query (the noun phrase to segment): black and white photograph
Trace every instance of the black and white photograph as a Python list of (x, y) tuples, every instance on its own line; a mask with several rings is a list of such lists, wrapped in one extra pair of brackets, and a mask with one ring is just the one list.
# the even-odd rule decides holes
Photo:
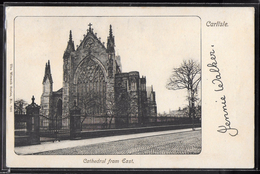
[[(9, 159), (9, 164), (34, 167), (46, 166), (65, 167), (139, 168), (148, 167), (161, 168), (165, 167), (172, 168), (200, 167), (251, 166), (253, 141), (252, 134), (254, 124), (253, 105), (253, 75), (254, 52), (252, 47), (254, 34), (253, 17), (252, 9), (209, 8), (147, 7), (143, 8), (103, 7), (8, 7), (7, 12), (8, 19), (7, 46), (7, 79), (9, 80), (7, 90), (7, 110), (8, 114), (7, 125), (7, 146), (10, 147), (7, 156), (14, 156)], [(250, 151), (240, 152), (251, 161), (227, 164), (220, 162), (221, 154), (232, 153), (244, 146), (247, 141)], [(245, 24), (241, 24), (239, 10), (244, 11), (248, 20), (243, 20)], [(214, 156), (218, 162), (208, 164), (207, 159)], [(248, 121), (242, 121), (242, 117), (247, 112)], [(244, 84), (239, 77), (247, 78), (248, 83)], [(243, 59), (247, 54), (249, 62), (245, 63)], [(242, 98), (246, 100), (246, 105), (241, 106)], [(222, 12), (218, 19), (214, 14)], [(237, 72), (243, 64), (244, 70)], [(40, 164), (31, 161), (44, 161)], [(246, 138), (245, 133), (251, 133)], [(247, 98), (243, 93), (248, 93)], [(190, 166), (184, 165), (191, 162)], [(228, 149), (225, 144), (232, 148)]]
[[(197, 16), (155, 17), (128, 17), (16, 17), (15, 22), (15, 87), (15, 103), (14, 107), (15, 119), (15, 150), (16, 154), (65, 155), (113, 155), (194, 154), (199, 154), (201, 150), (201, 109), (200, 84), (201, 80), (200, 47), (200, 20)], [(28, 27), (28, 23), (34, 24), (34, 28)]]

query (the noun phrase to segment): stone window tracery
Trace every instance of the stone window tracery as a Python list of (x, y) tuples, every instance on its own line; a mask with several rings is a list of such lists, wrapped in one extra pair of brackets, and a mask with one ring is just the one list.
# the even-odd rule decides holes
[(77, 91), (79, 107), (83, 108), (82, 109), (82, 113), (84, 114), (84, 113), (88, 115), (101, 115), (105, 113), (105, 96), (106, 89), (104, 73), (99, 65), (91, 59), (86, 59), (80, 66), (78, 70), (77, 81)]

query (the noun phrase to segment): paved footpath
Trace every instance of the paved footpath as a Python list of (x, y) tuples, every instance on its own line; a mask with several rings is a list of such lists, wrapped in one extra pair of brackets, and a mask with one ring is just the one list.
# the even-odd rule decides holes
[(21, 147), (15, 147), (15, 153), (26, 155), (24, 154), (57, 155), (81, 155), (90, 154), (107, 155), (112, 154), (116, 155), (123, 154), (184, 154), (182, 153), (189, 154), (199, 153), (201, 149), (201, 128), (196, 128), (196, 131), (192, 131), (191, 128), (186, 129), (172, 130), (166, 131), (154, 132), (124, 135), (105, 137), (88, 139), (78, 140), (66, 140), (58, 142), (44, 142), (38, 145), (25, 146)]

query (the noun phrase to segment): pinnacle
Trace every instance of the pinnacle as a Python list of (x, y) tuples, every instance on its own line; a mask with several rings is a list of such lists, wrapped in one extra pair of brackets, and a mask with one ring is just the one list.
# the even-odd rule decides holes
[(70, 41), (72, 41), (72, 31), (70, 29), (69, 40)]
[(47, 79), (45, 78), (49, 78), (52, 84), (51, 68), (50, 67), (50, 60), (48, 60), (48, 63), (47, 61), (45, 69), (45, 73), (44, 77), (43, 82)]
[(65, 51), (66, 53), (66, 51), (69, 52), (76, 50), (74, 48), (74, 43), (72, 39), (72, 30), (70, 30), (69, 35), (69, 39), (67, 47)]
[(49, 59), (48, 61), (48, 66), (49, 74), (51, 74), (50, 61)]
[(112, 27), (112, 25), (110, 23), (109, 36), (112, 37), (113, 36)]

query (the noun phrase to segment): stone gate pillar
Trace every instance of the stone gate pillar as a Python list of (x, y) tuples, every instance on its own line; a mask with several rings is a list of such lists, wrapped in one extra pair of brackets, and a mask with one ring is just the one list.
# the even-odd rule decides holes
[(35, 99), (33, 95), (32, 99), (32, 103), (26, 107), (27, 123), (27, 130), (29, 137), (29, 144), (40, 144), (40, 137), (39, 133), (40, 127), (40, 121), (39, 116), (40, 106), (35, 103), (34, 101)]
[(80, 134), (81, 128), (81, 122), (80, 115), (81, 109), (77, 106), (76, 105), (76, 101), (74, 101), (74, 105), (70, 110), (70, 139), (79, 139), (81, 138)]

